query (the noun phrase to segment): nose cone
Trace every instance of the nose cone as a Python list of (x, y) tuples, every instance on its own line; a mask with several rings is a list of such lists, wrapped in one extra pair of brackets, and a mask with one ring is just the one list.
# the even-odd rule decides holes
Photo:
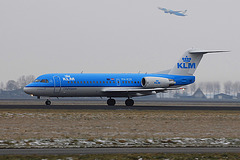
[(27, 94), (32, 94), (31, 89), (31, 87), (29, 87), (25, 86), (23, 89), (23, 91)]
[(23, 88), (23, 91), (27, 94), (33, 95), (35, 90), (33, 84), (31, 83), (27, 85)]

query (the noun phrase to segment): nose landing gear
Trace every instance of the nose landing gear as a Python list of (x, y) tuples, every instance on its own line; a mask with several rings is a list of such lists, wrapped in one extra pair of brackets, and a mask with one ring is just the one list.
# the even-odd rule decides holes
[(51, 105), (51, 102), (48, 98), (45, 103), (47, 105)]

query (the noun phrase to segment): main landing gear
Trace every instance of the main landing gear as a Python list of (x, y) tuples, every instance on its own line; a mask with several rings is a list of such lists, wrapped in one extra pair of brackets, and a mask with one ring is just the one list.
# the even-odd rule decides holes
[[(133, 106), (134, 104), (134, 100), (129, 98), (125, 101), (126, 106)], [(115, 99), (110, 98), (110, 99), (107, 100), (108, 107), (109, 106), (114, 106), (116, 103)]]
[(129, 99), (129, 97), (125, 102), (126, 106), (133, 106), (134, 104), (134, 100), (133, 99)]
[(47, 105), (51, 105), (51, 102), (48, 98), (45, 103)]
[(108, 107), (109, 106), (114, 106), (116, 103), (115, 99), (111, 99), (111, 98), (107, 100)]

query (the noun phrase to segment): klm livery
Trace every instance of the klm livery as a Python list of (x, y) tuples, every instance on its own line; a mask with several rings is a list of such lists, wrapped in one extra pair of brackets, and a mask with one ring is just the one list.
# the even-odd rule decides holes
[[(125, 102), (126, 106), (133, 106), (135, 101), (131, 98), (133, 97), (150, 95), (169, 90), (175, 90), (182, 86), (194, 83), (196, 78), (193, 75), (196, 69), (204, 54), (209, 53), (224, 52), (228, 51), (216, 50), (199, 50), (189, 49), (184, 54), (171, 70), (170, 69), (167, 73), (143, 74), (138, 73), (134, 74), (109, 74), (101, 73), (103, 74), (67, 73), (63, 73), (45, 74), (40, 76), (33, 82), (24, 87), (24, 92), (33, 96), (42, 97), (108, 97), (107, 104), (110, 106), (114, 106), (116, 102), (114, 97), (125, 97), (127, 98)], [(48, 98), (45, 103), (45, 104), (50, 106), (51, 102)]]
[(161, 10), (165, 12), (163, 13), (175, 14), (173, 15), (180, 16), (188, 16), (186, 14), (187, 10), (183, 11), (173, 11), (173, 10), (159, 7), (157, 8)]

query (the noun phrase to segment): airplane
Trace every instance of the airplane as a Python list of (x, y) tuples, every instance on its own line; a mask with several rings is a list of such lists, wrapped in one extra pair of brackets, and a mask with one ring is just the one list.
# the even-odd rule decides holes
[[(188, 49), (178, 61), (174, 66), (174, 67), (166, 72), (150, 73), (151, 74), (145, 73), (59, 73), (45, 74), (38, 77), (31, 83), (24, 87), (24, 92), (40, 99), (40, 97), (105, 97), (110, 98), (106, 101), (108, 106), (113, 106), (117, 103), (114, 98), (119, 97), (125, 97), (127, 98), (125, 102), (126, 106), (133, 106), (134, 102), (133, 97), (144, 96), (155, 94), (161, 92), (165, 92), (169, 90), (176, 90), (181, 89), (180, 87), (191, 84), (195, 82), (195, 76), (193, 75), (199, 64), (204, 54), (210, 53), (229, 52), (225, 50), (208, 50)], [(51, 102), (48, 98), (45, 102), (46, 105), (51, 105)]]
[(168, 9), (159, 7), (157, 8), (165, 12), (166, 13), (175, 14), (173, 15), (182, 16), (188, 16), (185, 14), (187, 11), (188, 10), (182, 11), (175, 11)]

